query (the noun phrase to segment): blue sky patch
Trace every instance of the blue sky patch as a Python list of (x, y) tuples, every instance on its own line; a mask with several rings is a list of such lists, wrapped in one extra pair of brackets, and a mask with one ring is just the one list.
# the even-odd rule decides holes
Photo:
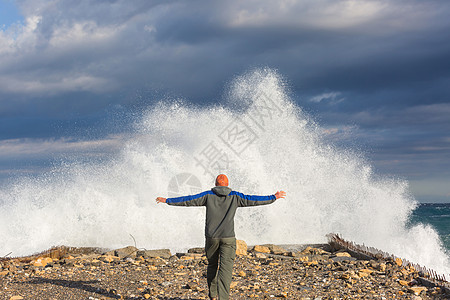
[(0, 28), (4, 29), (9, 27), (10, 26), (15, 23), (22, 22), (23, 22), (24, 18), (23, 17), (19, 11), (15, 1), (9, 0), (0, 0)]

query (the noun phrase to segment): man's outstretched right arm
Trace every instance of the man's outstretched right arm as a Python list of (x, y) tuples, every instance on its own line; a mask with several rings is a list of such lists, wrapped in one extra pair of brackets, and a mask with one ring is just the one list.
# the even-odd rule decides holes
[(206, 200), (209, 194), (213, 194), (213, 192), (211, 191), (207, 191), (194, 195), (184, 196), (180, 197), (170, 198), (157, 197), (156, 200), (157, 203), (167, 203), (168, 205), (179, 206), (204, 206), (206, 202)]

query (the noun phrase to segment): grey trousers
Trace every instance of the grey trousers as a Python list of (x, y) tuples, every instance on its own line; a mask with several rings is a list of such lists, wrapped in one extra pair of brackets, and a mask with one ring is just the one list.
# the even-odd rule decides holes
[(212, 298), (217, 298), (220, 300), (229, 300), (230, 286), (232, 278), (232, 274), (233, 266), (236, 255), (236, 238), (232, 237), (233, 238), (206, 238), (205, 252), (208, 260), (207, 273), (207, 279), (209, 291), (209, 296)]

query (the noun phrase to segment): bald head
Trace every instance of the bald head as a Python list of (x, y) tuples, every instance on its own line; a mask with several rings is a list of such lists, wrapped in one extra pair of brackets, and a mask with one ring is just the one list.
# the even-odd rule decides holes
[(229, 182), (227, 176), (223, 174), (221, 174), (216, 177), (216, 186), (228, 186)]

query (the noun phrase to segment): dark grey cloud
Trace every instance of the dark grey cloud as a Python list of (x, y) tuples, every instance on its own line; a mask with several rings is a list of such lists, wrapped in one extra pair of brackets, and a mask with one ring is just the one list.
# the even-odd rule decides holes
[[(439, 18), (449, 8), (440, 2), (429, 2), (425, 8), (422, 2), (410, 2), (405, 9), (403, 1), (379, 2), (362, 2), (353, 9), (348, 2), (318, 1), (314, 3), (277, 3), (261, 2), (257, 5), (234, 2), (223, 4), (201, 1), (187, 3), (178, 1), (164, 2), (135, 1), (132, 5), (123, 1), (82, 1), (78, 2), (60, 1), (55, 3), (22, 1), (22, 6), (26, 15), (35, 17), (36, 28), (22, 38), (31, 45), (18, 51), (3, 70), (10, 73), (9, 89), (14, 92), (45, 93), (57, 93), (80, 90), (107, 93), (119, 89), (136, 88), (148, 83), (195, 98), (209, 97), (217, 92), (224, 80), (250, 67), (264, 65), (277, 68), (291, 80), (298, 91), (313, 92), (326, 88), (336, 90), (360, 92), (399, 87), (407, 88), (410, 84), (433, 80), (448, 75), (449, 41), (444, 37), (449, 23)], [(208, 93), (200, 91), (206, 86), (214, 86)]]

